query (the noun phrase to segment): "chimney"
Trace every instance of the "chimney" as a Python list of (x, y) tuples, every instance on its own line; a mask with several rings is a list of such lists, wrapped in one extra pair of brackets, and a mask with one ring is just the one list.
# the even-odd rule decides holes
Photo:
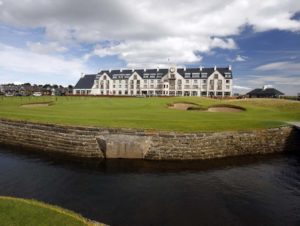
[(202, 65), (201, 67), (200, 65), (200, 71), (204, 70), (203, 69)]
[(159, 70), (159, 66), (157, 66), (157, 73)]
[(84, 73), (81, 73), (81, 78), (85, 77), (84, 76)]
[(109, 73), (111, 73), (112, 69), (109, 69)]
[(121, 72), (124, 70), (121, 68), (120, 71)]
[(146, 68), (144, 68), (144, 72), (146, 72)]
[(217, 66), (215, 64), (214, 69), (215, 72), (217, 70)]
[(183, 70), (186, 71), (186, 67), (184, 65)]
[(232, 69), (232, 66), (230, 64), (228, 67), (229, 71), (233, 70)]
[(134, 72), (134, 69), (132, 67), (132, 72)]

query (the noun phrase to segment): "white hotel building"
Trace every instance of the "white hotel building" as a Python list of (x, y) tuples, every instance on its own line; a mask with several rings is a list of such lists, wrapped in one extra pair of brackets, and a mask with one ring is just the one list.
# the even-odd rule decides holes
[(231, 66), (224, 68), (205, 68), (201, 67), (195, 68), (178, 68), (174, 65), (166, 69), (149, 69), (103, 70), (96, 74), (82, 76), (75, 86), (74, 89), (73, 94), (78, 95), (111, 95), (134, 96), (142, 95), (157, 96), (214, 96), (223, 97), (232, 95), (232, 73)]

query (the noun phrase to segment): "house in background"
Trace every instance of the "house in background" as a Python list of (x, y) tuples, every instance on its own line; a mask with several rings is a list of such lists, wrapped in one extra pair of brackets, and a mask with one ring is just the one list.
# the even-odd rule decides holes
[(253, 98), (279, 98), (279, 97), (284, 95), (285, 94), (281, 92), (274, 88), (267, 85), (266, 85), (262, 87), (264, 88), (258, 88), (251, 91), (246, 94), (248, 97)]

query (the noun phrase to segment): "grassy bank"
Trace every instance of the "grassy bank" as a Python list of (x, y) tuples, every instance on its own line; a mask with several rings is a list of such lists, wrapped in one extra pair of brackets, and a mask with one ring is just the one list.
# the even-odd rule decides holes
[(5, 226), (31, 226), (35, 225), (44, 226), (53, 226), (51, 225), (60, 226), (89, 226), (96, 225), (79, 215), (73, 212), (63, 209), (59, 207), (50, 205), (40, 202), (36, 201), (10, 197), (6, 197), (0, 196), (0, 225)]
[[(154, 130), (189, 131), (210, 131), (241, 130), (267, 128), (283, 125), (287, 121), (300, 121), (300, 102), (287, 100), (275, 99), (257, 99), (235, 100), (217, 100), (205, 98), (193, 97), (151, 98), (117, 98), (75, 97), (0, 97), (0, 118), (50, 123), (73, 125), (83, 125), (105, 127), (139, 128), (143, 129)], [(219, 104), (226, 105), (228, 104), (243, 107), (247, 111), (239, 112), (218, 112), (196, 111), (186, 111), (174, 109), (170, 109), (166, 106), (176, 102), (188, 102), (196, 104), (205, 109), (210, 106)], [(49, 101), (51, 102), (49, 106), (42, 106), (22, 107), (24, 104), (41, 102), (44, 103)]]

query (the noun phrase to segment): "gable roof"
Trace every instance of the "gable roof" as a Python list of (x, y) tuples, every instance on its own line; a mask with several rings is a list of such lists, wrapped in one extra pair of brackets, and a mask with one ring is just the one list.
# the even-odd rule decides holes
[[(119, 79), (129, 79), (130, 76), (135, 72), (140, 75), (141, 79), (160, 79), (165, 75), (168, 73), (169, 69), (164, 68), (166, 69), (147, 69), (121, 70), (104, 70), (100, 71), (98, 75), (102, 76), (105, 72), (110, 78), (114, 80)], [(215, 71), (214, 68), (177, 68), (177, 73), (181, 75), (183, 78), (188, 79), (195, 79), (206, 78), (210, 75)], [(230, 76), (225, 78), (232, 78), (232, 72), (228, 67), (226, 68), (217, 68), (217, 71), (220, 73), (225, 77), (225, 73), (229, 75)]]
[(127, 79), (135, 72), (143, 79), (161, 79), (164, 75), (168, 73), (168, 69), (145, 69), (147, 70), (141, 69), (137, 69), (133, 70), (114, 70), (108, 71), (110, 70), (104, 70), (99, 73), (100, 76), (104, 74), (105, 73), (112, 79), (114, 80), (119, 79)]
[(83, 77), (81, 77), (75, 86), (74, 89), (92, 89), (93, 85), (94, 85), (94, 81), (96, 77), (96, 74), (92, 74), (90, 75), (86, 75)]

